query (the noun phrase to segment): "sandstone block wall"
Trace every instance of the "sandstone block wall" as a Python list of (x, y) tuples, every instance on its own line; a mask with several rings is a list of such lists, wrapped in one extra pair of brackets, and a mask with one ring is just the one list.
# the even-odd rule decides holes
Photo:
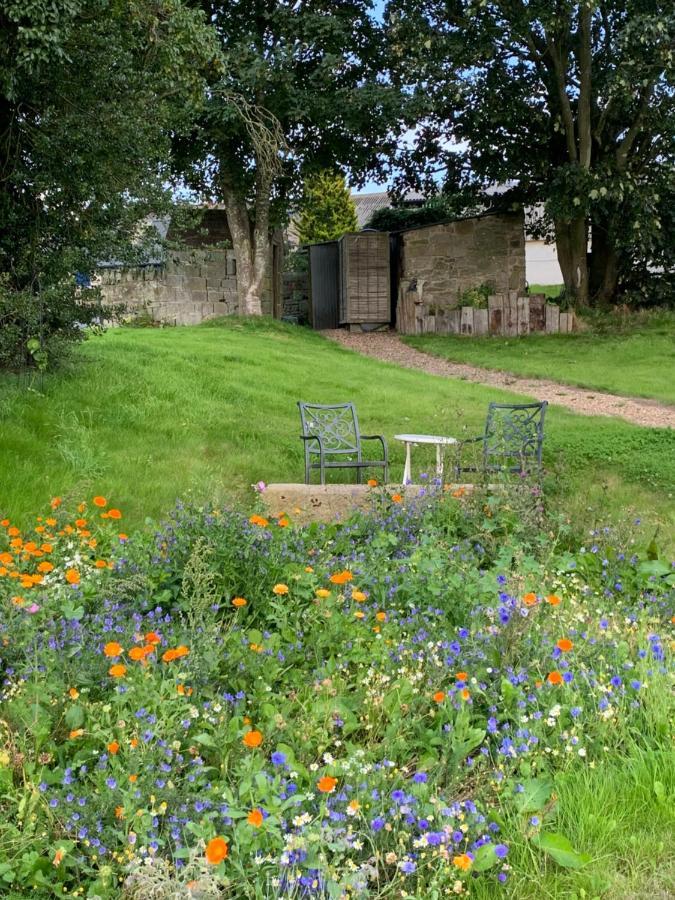
[(459, 305), (461, 292), (489, 283), (491, 287), (491, 293), (508, 295), (509, 291), (525, 292), (525, 247), (524, 218), (522, 213), (481, 216), (402, 232), (399, 294), (414, 289), (425, 306), (452, 309)]
[(282, 289), (283, 305), (283, 315), (295, 317), (301, 322), (309, 321), (309, 281), (307, 272), (296, 271), (283, 273), (283, 285)]
[[(210, 249), (184, 251), (172, 254), (165, 264), (131, 269), (113, 268), (102, 270), (100, 277), (104, 303), (124, 304), (128, 316), (147, 315), (156, 321), (172, 325), (196, 324), (214, 317), (239, 313), (235, 256), (233, 250)], [(273, 315), (271, 278), (263, 294), (263, 314)]]

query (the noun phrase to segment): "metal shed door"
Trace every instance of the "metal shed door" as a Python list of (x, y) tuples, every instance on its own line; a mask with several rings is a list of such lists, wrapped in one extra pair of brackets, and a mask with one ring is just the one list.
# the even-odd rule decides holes
[(337, 328), (339, 324), (338, 309), (339, 281), (338, 248), (338, 242), (328, 242), (309, 246), (310, 278), (312, 328), (317, 329)]

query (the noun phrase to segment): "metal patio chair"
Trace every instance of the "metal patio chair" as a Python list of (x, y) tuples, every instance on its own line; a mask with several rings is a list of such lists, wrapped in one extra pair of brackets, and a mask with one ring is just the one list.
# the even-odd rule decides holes
[[(458, 479), (462, 472), (497, 472), (530, 473), (533, 469), (540, 474), (542, 465), (542, 453), (544, 434), (544, 420), (548, 402), (528, 404), (507, 404), (489, 403), (484, 435), (458, 442), (455, 471)], [(467, 466), (462, 464), (462, 451), (469, 444), (482, 444), (482, 466)]]
[[(367, 468), (382, 468), (384, 472), (383, 479), (386, 484), (388, 477), (388, 450), (385, 438), (381, 435), (365, 435), (360, 432), (356, 410), (353, 403), (325, 405), (298, 402), (303, 432), (300, 436), (304, 443), (305, 469), (305, 484), (311, 484), (311, 471), (318, 469), (320, 473), (320, 483), (325, 484), (325, 470), (336, 469), (356, 469), (358, 484), (362, 482), (362, 471)], [(362, 441), (380, 441), (383, 459), (367, 459), (363, 457)]]

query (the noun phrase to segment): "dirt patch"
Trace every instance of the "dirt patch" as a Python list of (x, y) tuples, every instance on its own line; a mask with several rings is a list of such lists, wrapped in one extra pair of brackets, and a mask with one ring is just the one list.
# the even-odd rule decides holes
[(585, 415), (618, 417), (635, 424), (646, 427), (675, 428), (675, 408), (654, 400), (633, 398), (565, 385), (549, 380), (519, 377), (506, 373), (460, 363), (455, 363), (426, 354), (403, 343), (395, 332), (352, 333), (342, 328), (320, 332), (325, 336), (351, 350), (383, 361), (435, 375), (465, 380), (506, 390), (568, 408), (573, 412)]

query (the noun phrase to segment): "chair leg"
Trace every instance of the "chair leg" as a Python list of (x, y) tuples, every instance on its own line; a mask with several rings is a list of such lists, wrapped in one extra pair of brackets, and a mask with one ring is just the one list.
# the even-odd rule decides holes
[(321, 485), (325, 485), (325, 468), (323, 454), (320, 457), (320, 481)]

